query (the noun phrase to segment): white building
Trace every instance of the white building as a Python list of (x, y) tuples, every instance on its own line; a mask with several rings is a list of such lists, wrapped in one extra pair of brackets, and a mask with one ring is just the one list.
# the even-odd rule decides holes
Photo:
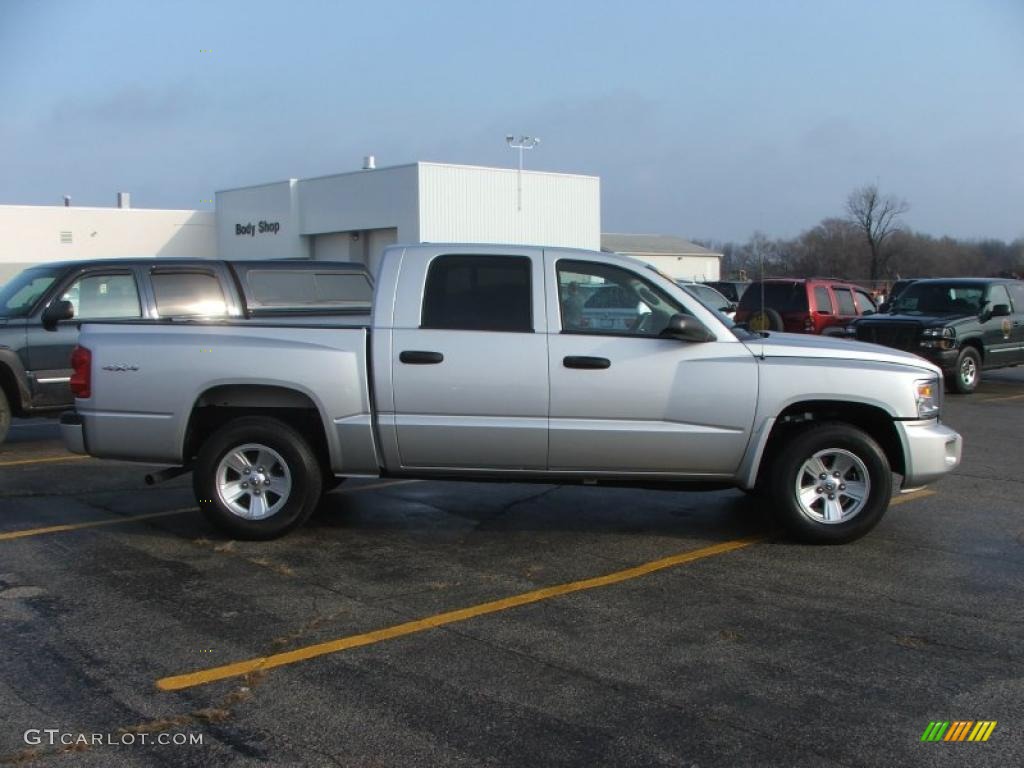
[(168, 256), (212, 257), (216, 255), (215, 213), (206, 211), (87, 207), (0, 205), (0, 284), (29, 265), (42, 262), (111, 257)]
[(217, 192), (217, 254), (226, 259), (306, 258), (363, 262), (374, 271), (383, 248), (397, 242), (476, 242), (600, 248), (600, 186), (599, 177), (487, 167), (419, 162), (391, 167), (376, 168), (307, 179), (295, 179)]
[(397, 242), (461, 242), (523, 244), (600, 249), (600, 179), (592, 176), (423, 162), (376, 169), (368, 157), (368, 169), (307, 179), (294, 179), (216, 192), (216, 211), (134, 209), (127, 206), (127, 194), (118, 195), (118, 208), (0, 205), (0, 283), (32, 263), (107, 257), (169, 256), (238, 259), (284, 258), (355, 261), (367, 264), (375, 271), (383, 248)]
[(720, 280), (720, 270), (722, 255), (677, 236), (665, 235), (623, 234), (607, 233), (601, 236), (602, 250), (626, 254), (647, 261), (675, 280), (690, 280), (703, 282)]

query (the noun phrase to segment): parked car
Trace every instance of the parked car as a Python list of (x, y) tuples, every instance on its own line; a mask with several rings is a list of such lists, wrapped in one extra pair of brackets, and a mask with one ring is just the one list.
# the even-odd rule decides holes
[(745, 324), (752, 331), (778, 331), (843, 336), (847, 325), (854, 319), (878, 311), (868, 290), (853, 283), (827, 278), (772, 278), (753, 282), (741, 299), (735, 317), (735, 322)]
[[(310, 313), (339, 312), (369, 313), (373, 285), (365, 268), (360, 264), (284, 261), (233, 262), (206, 260), (148, 258), (134, 259), (85, 260), (43, 264), (27, 269), (0, 287), (0, 443), (4, 441), (12, 416), (52, 415), (72, 406), (70, 357), (78, 336), (78, 323), (89, 320), (156, 320), (163, 318), (223, 317), (237, 320), (286, 314), (301, 317)], [(52, 334), (43, 328), (52, 325)]]
[(733, 303), (738, 304), (743, 295), (752, 283), (749, 281), (708, 281), (704, 283), (718, 291)]
[(734, 317), (737, 305), (729, 300), (721, 293), (707, 284), (690, 281), (681, 281), (675, 281), (686, 291), (710, 307), (720, 312), (731, 320)]
[(943, 371), (952, 390), (964, 394), (973, 392), (980, 382), (983, 370), (1024, 364), (1024, 281), (1009, 279), (978, 278), (919, 279), (902, 291), (893, 302), (890, 313), (858, 320), (850, 326), (850, 332), (858, 339), (914, 352), (934, 363)]
[[(161, 476), (192, 470), (196, 500), (208, 518), (234, 538), (273, 539), (302, 523), (317, 505), (327, 478), (361, 475), (479, 481), (605, 484), (699, 489), (736, 487), (767, 496), (793, 536), (833, 544), (858, 538), (878, 523), (889, 504), (897, 472), (908, 489), (936, 480), (958, 466), (961, 436), (940, 422), (940, 371), (917, 355), (847, 340), (754, 334), (738, 329), (645, 263), (615, 254), (558, 248), (435, 244), (391, 247), (382, 256), (371, 323), (300, 328), (267, 322), (256, 325), (214, 319), (191, 322), (86, 322), (73, 358), (76, 411), (60, 418), (67, 447), (102, 458), (174, 465)], [(615, 328), (571, 323), (566, 288), (575, 283), (610, 286), (632, 298), (614, 303), (634, 314)]]
[[(638, 316), (639, 299), (627, 286), (611, 283), (595, 286), (576, 288), (581, 294), (582, 306), (580, 317), (580, 326), (592, 329), (626, 331), (631, 329), (631, 323), (635, 322)], [(575, 290), (571, 282), (568, 290)]]

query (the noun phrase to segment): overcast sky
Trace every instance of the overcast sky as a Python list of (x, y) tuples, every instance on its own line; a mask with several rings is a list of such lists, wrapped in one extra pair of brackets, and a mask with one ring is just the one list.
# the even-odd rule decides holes
[(849, 190), (870, 181), (909, 201), (908, 225), (931, 234), (1012, 239), (1024, 236), (1024, 0), (686, 0), (617, 2), (544, 0), (317, 3), (302, 0), (177, 2), (0, 0), (0, 203), (57, 204), (66, 193), (79, 205), (109, 205), (125, 189), (138, 207), (209, 208), (215, 189), (358, 169), (363, 154), (374, 153), (380, 166), (420, 160), (511, 166), (516, 158), (503, 144), (506, 133), (537, 135), (544, 143), (526, 156), (530, 168), (600, 175), (604, 231), (673, 233), (695, 238), (746, 240), (755, 230), (787, 237), (841, 212)]

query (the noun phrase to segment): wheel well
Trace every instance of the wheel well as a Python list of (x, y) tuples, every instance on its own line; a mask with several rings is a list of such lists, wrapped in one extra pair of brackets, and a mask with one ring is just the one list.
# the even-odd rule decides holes
[(823, 422), (844, 422), (861, 429), (868, 434), (878, 443), (885, 453), (891, 468), (894, 472), (905, 474), (905, 464), (902, 446), (892, 417), (880, 408), (864, 404), (835, 401), (810, 401), (791, 405), (781, 413), (774, 424), (763, 453), (758, 473), (758, 486), (767, 479), (773, 459), (779, 455), (787, 439), (810, 423)]
[(19, 390), (12, 370), (6, 365), (0, 363), (0, 388), (6, 397), (9, 406), (13, 415), (18, 416), (23, 415), (23, 409)]
[(973, 338), (963, 342), (963, 346), (972, 346), (978, 353), (983, 363), (985, 359), (985, 354), (984, 347), (980, 340), (981, 339)]
[(324, 468), (329, 470), (330, 465), (329, 450), (322, 420), (314, 402), (304, 393), (283, 387), (260, 385), (223, 385), (206, 390), (197, 400), (190, 415), (183, 450), (183, 458), (186, 464), (194, 460), (204, 442), (215, 432), (233, 419), (245, 416), (263, 416), (275, 418), (293, 427), (308, 440)]

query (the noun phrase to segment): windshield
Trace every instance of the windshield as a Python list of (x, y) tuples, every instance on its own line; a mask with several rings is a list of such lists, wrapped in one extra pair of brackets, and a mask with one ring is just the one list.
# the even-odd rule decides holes
[(890, 308), (893, 313), (913, 315), (963, 315), (978, 314), (982, 307), (985, 288), (981, 285), (950, 283), (918, 283), (910, 284), (896, 299)]
[(717, 291), (701, 284), (680, 282), (676, 284), (690, 296), (695, 299), (705, 308), (713, 312), (720, 321), (736, 334), (739, 330), (731, 317), (725, 314), (725, 309), (729, 306), (729, 302)]
[(728, 307), (730, 303), (726, 297), (716, 290), (708, 286), (700, 284), (683, 284), (683, 288), (704, 302), (719, 310), (724, 310)]
[(17, 318), (26, 316), (59, 276), (61, 270), (42, 268), (25, 270), (0, 287), (0, 317)]

